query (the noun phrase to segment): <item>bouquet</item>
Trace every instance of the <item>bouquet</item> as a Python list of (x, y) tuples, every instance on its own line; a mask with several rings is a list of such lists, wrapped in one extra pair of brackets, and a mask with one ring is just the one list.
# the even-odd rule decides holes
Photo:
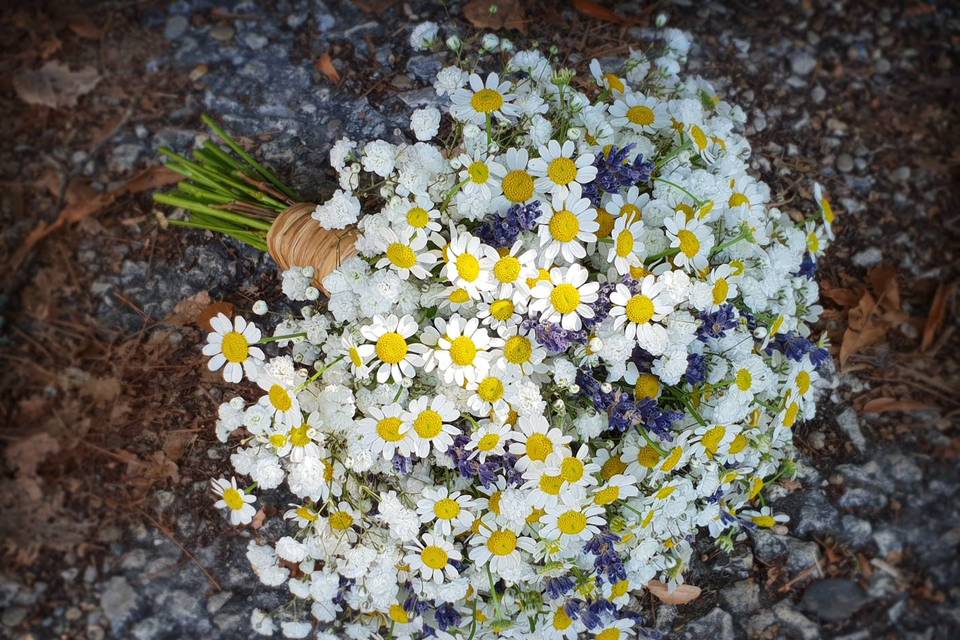
[[(627, 638), (643, 633), (644, 621), (631, 605), (650, 586), (673, 589), (682, 583), (696, 535), (706, 535), (727, 551), (745, 529), (775, 527), (788, 519), (764, 505), (764, 487), (793, 472), (791, 429), (813, 415), (827, 352), (809, 328), (820, 316), (815, 268), (831, 236), (832, 208), (816, 185), (816, 216), (798, 222), (770, 204), (770, 189), (748, 173), (749, 143), (739, 132), (746, 118), (739, 108), (718, 98), (708, 81), (678, 75), (690, 42), (670, 29), (656, 55), (632, 52), (619, 69), (604, 68), (594, 59), (584, 80), (534, 50), (460, 57), (436, 76), (435, 89), (446, 107), (415, 110), (408, 142), (338, 140), (329, 154), (340, 187), (320, 206), (298, 207), (293, 244), (327, 242), (327, 250), (284, 264), (283, 293), (305, 304), (297, 316), (282, 316), (267, 338), (252, 321), (218, 315), (204, 350), (211, 369), (260, 393), (255, 402), (235, 397), (220, 406), (216, 435), (232, 447), (232, 472), (212, 482), (218, 502), (235, 526), (250, 523), (262, 501), (289, 521), (284, 537), (251, 541), (246, 554), (263, 584), (288, 588), (291, 603), (277, 611), (252, 611), (252, 626), (263, 635), (369, 638)], [(228, 160), (210, 146), (194, 161), (173, 159), (193, 179), (166, 201), (200, 214), (189, 223), (222, 231), (262, 249), (296, 197), (249, 158)], [(321, 285), (330, 297), (317, 305)], [(253, 312), (269, 313), (261, 300)]]

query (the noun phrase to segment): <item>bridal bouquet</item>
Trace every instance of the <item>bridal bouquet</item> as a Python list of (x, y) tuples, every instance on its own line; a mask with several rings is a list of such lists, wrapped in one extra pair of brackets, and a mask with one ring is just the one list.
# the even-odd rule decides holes
[[(671, 590), (682, 582), (696, 535), (705, 533), (727, 550), (743, 529), (775, 527), (788, 519), (764, 505), (764, 486), (791, 472), (791, 428), (815, 413), (819, 374), (828, 353), (809, 333), (820, 313), (815, 268), (831, 236), (831, 204), (816, 185), (816, 215), (806, 222), (770, 205), (770, 188), (748, 173), (749, 143), (739, 132), (746, 117), (702, 79), (677, 75), (690, 43), (670, 29), (655, 58), (632, 52), (621, 68), (605, 69), (594, 59), (585, 79), (534, 51), (468, 58), (439, 72), (434, 85), (445, 109), (423, 108), (412, 113), (410, 142), (338, 140), (329, 155), (341, 187), (310, 213), (315, 230), (341, 235), (355, 227), (333, 270), (300, 263), (283, 272), (283, 294), (306, 304), (297, 317), (282, 317), (267, 338), (252, 321), (218, 315), (204, 349), (210, 368), (260, 394), (254, 402), (237, 397), (220, 406), (217, 435), (232, 446), (232, 471), (212, 485), (233, 525), (248, 524), (260, 508), (288, 519), (287, 536), (249, 542), (247, 556), (262, 583), (289, 589), (290, 604), (274, 612), (253, 611), (252, 624), (258, 633), (327, 638), (524, 638), (617, 640), (643, 633), (643, 620), (630, 605), (654, 582)], [(239, 238), (263, 248), (268, 222)], [(271, 188), (279, 212), (284, 190)], [(330, 297), (317, 304), (321, 286)]]

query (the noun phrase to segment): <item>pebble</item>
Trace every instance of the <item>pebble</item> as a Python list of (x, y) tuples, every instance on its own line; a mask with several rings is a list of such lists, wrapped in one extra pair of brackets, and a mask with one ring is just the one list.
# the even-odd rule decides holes
[(28, 613), (27, 609), (20, 607), (10, 607), (5, 609), (0, 617), (3, 625), (10, 627), (16, 627), (22, 622)]
[(822, 86), (818, 85), (813, 88), (811, 93), (811, 97), (814, 103), (819, 104), (825, 100), (826, 96), (826, 90)]
[[(856, 266), (867, 269), (877, 265), (881, 263), (883, 259), (883, 254), (880, 248), (876, 247), (870, 247), (855, 254), (851, 259)], [(857, 448), (862, 450), (861, 446)]]
[(221, 24), (213, 27), (209, 32), (211, 37), (216, 40), (222, 42), (226, 42), (232, 39), (235, 32), (232, 26)]
[(714, 640), (735, 640), (734, 624), (731, 614), (717, 607), (702, 617), (687, 623), (675, 637), (693, 640), (698, 640), (702, 638), (710, 638)]
[(855, 549), (861, 549), (867, 546), (871, 542), (872, 536), (872, 526), (870, 522), (850, 514), (847, 514), (842, 517), (841, 522), (843, 529), (843, 536), (846, 542)]
[(802, 610), (826, 622), (838, 622), (848, 618), (870, 600), (859, 585), (851, 580), (836, 578), (828, 578), (814, 582), (808, 587), (801, 600), (800, 606)]
[(890, 62), (885, 58), (880, 58), (875, 64), (875, 69), (876, 73), (881, 74), (886, 74), (891, 70), (892, 66)]
[(867, 489), (857, 488), (850, 488), (842, 495), (838, 501), (839, 506), (844, 509), (867, 513), (874, 513), (884, 508), (887, 504), (887, 498), (883, 495)]
[(259, 50), (265, 47), (268, 43), (268, 39), (260, 34), (252, 33), (248, 33), (243, 36), (244, 43), (252, 50)]
[(847, 173), (854, 169), (854, 160), (850, 154), (842, 153), (836, 158), (836, 166), (839, 171)]
[(859, 419), (855, 409), (851, 408), (847, 408), (836, 417), (836, 422), (843, 432), (851, 441), (858, 450), (862, 452), (866, 449), (866, 440), (860, 428)]
[(181, 37), (186, 31), (189, 25), (188, 19), (184, 16), (178, 15), (169, 18), (166, 23), (164, 29), (164, 37), (168, 40), (175, 40)]
[(790, 60), (791, 70), (796, 74), (802, 76), (810, 74), (816, 66), (817, 60), (807, 52), (801, 51), (794, 54)]
[(759, 585), (755, 582), (751, 580), (743, 580), (723, 589), (720, 593), (720, 599), (726, 609), (738, 618), (752, 613), (758, 609), (760, 605), (759, 598)]
[(110, 623), (111, 631), (118, 636), (124, 624), (137, 606), (138, 596), (125, 578), (121, 576), (115, 576), (108, 581), (105, 589), (100, 598), (100, 606)]

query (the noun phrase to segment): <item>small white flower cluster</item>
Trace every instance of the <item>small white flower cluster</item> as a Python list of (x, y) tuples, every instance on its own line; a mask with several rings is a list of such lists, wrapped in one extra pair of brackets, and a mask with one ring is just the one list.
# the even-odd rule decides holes
[[(437, 75), (437, 93), (450, 96), (450, 146), (433, 145), (441, 114), (423, 109), (412, 116), (415, 144), (339, 140), (329, 155), (343, 188), (317, 208), (316, 218), (330, 230), (359, 222), (358, 254), (323, 280), (330, 297), (325, 312), (307, 306), (264, 340), (254, 325), (218, 316), (204, 351), (233, 383), (245, 376), (263, 391), (256, 403), (233, 399), (220, 406), (217, 436), (234, 443), (233, 474), (250, 479), (247, 489), (223, 477), (213, 487), (234, 524), (250, 523), (256, 510), (253, 490), (288, 489), (290, 534), (271, 544), (249, 543), (248, 559), (266, 585), (287, 584), (294, 603), (278, 612), (253, 611), (251, 623), (257, 633), (328, 638), (624, 638), (638, 631), (627, 607), (651, 580), (682, 583), (696, 534), (704, 532), (725, 549), (744, 528), (771, 527), (787, 519), (763, 506), (762, 489), (791, 470), (791, 428), (815, 412), (820, 367), (829, 360), (823, 344), (810, 341), (810, 326), (820, 315), (815, 269), (831, 235), (833, 211), (818, 185), (815, 192), (820, 219), (798, 224), (770, 203), (770, 188), (747, 172), (750, 145), (739, 132), (745, 120), (741, 109), (720, 99), (705, 80), (677, 75), (690, 43), (685, 33), (667, 30), (664, 53), (653, 60), (634, 52), (617, 72), (590, 65), (594, 84), (583, 91), (538, 51), (518, 51), (503, 71), (483, 76), (448, 67)], [(283, 274), (283, 292), (294, 301), (316, 299), (310, 270), (293, 269)], [(257, 345), (268, 341), (290, 351), (270, 358)], [(435, 30), (417, 29), (417, 42), (436, 38)]]

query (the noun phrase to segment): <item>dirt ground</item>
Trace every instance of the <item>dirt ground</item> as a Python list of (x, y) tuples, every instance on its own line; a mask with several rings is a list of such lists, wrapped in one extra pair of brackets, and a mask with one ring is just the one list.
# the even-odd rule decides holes
[[(205, 482), (226, 468), (225, 449), (214, 439), (213, 420), (226, 385), (203, 366), (198, 314), (214, 301), (248, 310), (253, 300), (278, 301), (277, 273), (269, 259), (228, 240), (170, 228), (149, 195), (169, 179), (157, 166), (159, 146), (188, 149), (201, 129), (200, 113), (212, 112), (304, 193), (320, 196), (330, 177), (324, 162), (331, 142), (345, 133), (365, 138), (393, 135), (443, 62), (442, 54), (413, 55), (405, 41), (412, 25), (429, 18), (466, 39), (482, 33), (464, 17), (460, 4), (277, 0), (262, 3), (183, 0), (179, 2), (19, 3), (0, 18), (0, 181), (0, 260), (3, 265), (0, 316), (0, 535), (4, 568), (0, 573), (0, 636), (23, 638), (134, 637), (248, 637), (248, 610), (275, 597), (252, 584), (241, 553), (250, 532), (236, 532), (213, 509)], [(792, 516), (790, 534), (744, 539), (728, 558), (706, 547), (690, 580), (706, 590), (699, 600), (678, 610), (647, 598), (639, 603), (652, 628), (682, 637), (941, 637), (960, 632), (958, 473), (960, 396), (956, 302), (960, 224), (958, 213), (960, 12), (948, 2), (801, 2), (758, 4), (740, 2), (532, 3), (514, 15), (523, 31), (501, 31), (520, 47), (534, 42), (569, 52), (568, 63), (584, 68), (591, 58), (618, 58), (649, 43), (649, 24), (659, 12), (694, 37), (689, 70), (715, 81), (720, 93), (746, 110), (757, 172), (770, 186), (781, 209), (809, 212), (814, 179), (825, 185), (839, 211), (838, 238), (820, 269), (825, 319), (839, 373), (818, 418), (795, 434), (803, 457), (800, 478), (782, 488), (777, 505)], [(341, 79), (332, 82), (326, 55)]]

